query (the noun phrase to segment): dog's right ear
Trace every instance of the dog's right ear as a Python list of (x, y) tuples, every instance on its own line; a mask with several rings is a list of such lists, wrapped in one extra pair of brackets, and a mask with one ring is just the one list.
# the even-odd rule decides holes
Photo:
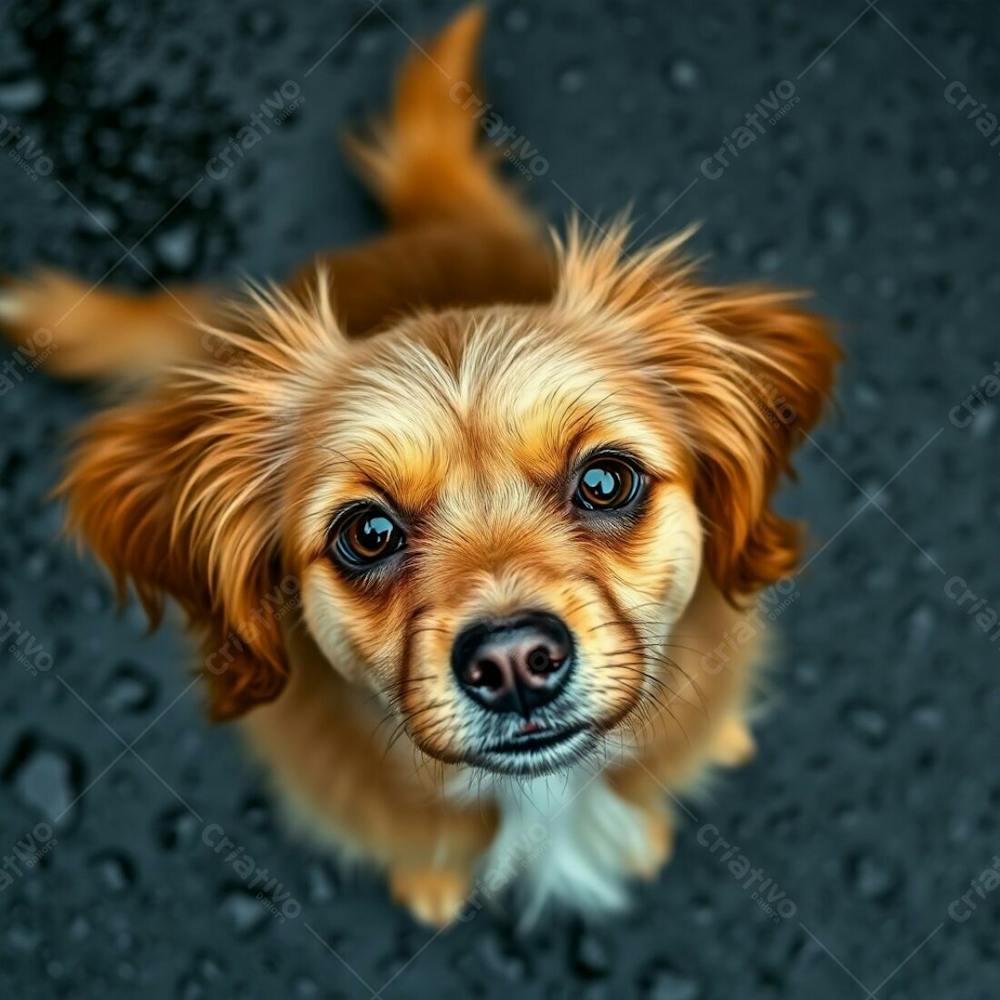
[(242, 334), (211, 328), (210, 333), (223, 348), (219, 361), (177, 371), (143, 397), (99, 415), (85, 427), (60, 490), (68, 502), (68, 524), (110, 569), (122, 598), (131, 582), (155, 626), (168, 596), (177, 599), (203, 640), (202, 672), (210, 682), (212, 716), (227, 719), (280, 694), (287, 676), (281, 630), (282, 617), (298, 599), (297, 582), (283, 563), (280, 539), (283, 475), (293, 449), (297, 413), (308, 373), (327, 371), (343, 345), (320, 276), (320, 294), (304, 305), (279, 292), (258, 293), (238, 312)]

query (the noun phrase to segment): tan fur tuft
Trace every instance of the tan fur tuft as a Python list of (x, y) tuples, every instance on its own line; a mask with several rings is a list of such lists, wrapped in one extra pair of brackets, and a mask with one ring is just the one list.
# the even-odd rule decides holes
[(472, 4), (425, 49), (409, 52), (398, 77), (393, 108), (388, 121), (373, 124), (368, 139), (349, 134), (345, 140), (346, 150), (395, 225), (404, 226), (449, 220), (505, 232), (528, 233), (535, 229), (532, 219), (496, 176), (493, 157), (477, 149), (478, 120), (475, 111), (483, 105), (476, 95), (476, 53), (485, 20), (485, 8)]

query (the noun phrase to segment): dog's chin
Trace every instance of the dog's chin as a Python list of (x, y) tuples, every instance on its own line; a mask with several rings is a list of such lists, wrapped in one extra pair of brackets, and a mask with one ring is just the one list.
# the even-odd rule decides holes
[(588, 757), (596, 748), (597, 740), (592, 727), (578, 725), (541, 730), (528, 736), (521, 736), (485, 747), (468, 756), (467, 763), (475, 769), (493, 774), (523, 777), (537, 777), (567, 770)]

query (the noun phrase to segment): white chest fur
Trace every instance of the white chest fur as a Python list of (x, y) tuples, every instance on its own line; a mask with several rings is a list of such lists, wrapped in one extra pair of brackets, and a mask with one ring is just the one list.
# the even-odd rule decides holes
[(647, 830), (640, 812), (613, 792), (600, 772), (579, 768), (563, 774), (524, 781), (498, 781), (493, 791), (501, 812), (500, 827), (486, 857), (478, 881), (485, 894), (492, 895), (508, 885), (513, 887), (524, 924), (533, 922), (549, 901), (583, 913), (619, 910), (627, 904), (627, 883), (630, 876), (647, 861), (651, 852)]

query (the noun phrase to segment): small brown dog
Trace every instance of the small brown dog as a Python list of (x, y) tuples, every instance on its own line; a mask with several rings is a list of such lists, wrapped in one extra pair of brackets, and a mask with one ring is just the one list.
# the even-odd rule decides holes
[(203, 288), (132, 298), (48, 274), (7, 286), (0, 311), (13, 338), (25, 341), (41, 326), (56, 332), (48, 368), (64, 376), (143, 381), (129, 401), (99, 416), (84, 429), (64, 484), (69, 523), (111, 569), (122, 593), (131, 582), (154, 619), (167, 596), (177, 599), (201, 637), (214, 717), (236, 718), (298, 816), (340, 849), (384, 868), (395, 895), (422, 919), (439, 925), (455, 917), (469, 893), (519, 884), (532, 911), (551, 897), (586, 911), (620, 906), (629, 877), (654, 875), (672, 851), (669, 797), (687, 790), (710, 764), (738, 764), (754, 750), (745, 717), (761, 632), (752, 594), (795, 570), (797, 528), (770, 509), (771, 497), (793, 447), (820, 415), (838, 355), (823, 322), (778, 291), (701, 285), (679, 253), (683, 235), (629, 256), (624, 225), (587, 237), (572, 223), (565, 241), (549, 241), (476, 147), (477, 118), (453, 93), (469, 94), (483, 12), (471, 8), (403, 68), (390, 121), (350, 149), (394, 226), (384, 238), (323, 257), (281, 290), (255, 291), (234, 309)]

